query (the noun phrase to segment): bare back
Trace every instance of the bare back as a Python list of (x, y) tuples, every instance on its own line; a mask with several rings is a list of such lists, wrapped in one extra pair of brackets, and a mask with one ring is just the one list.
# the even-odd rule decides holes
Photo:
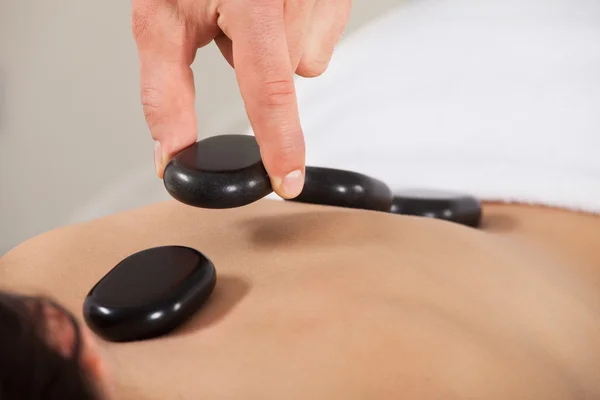
[(6, 288), (51, 294), (80, 317), (83, 299), (92, 285), (122, 259), (144, 248), (172, 244), (191, 246), (205, 253), (217, 266), (218, 282), (212, 300), (189, 324), (166, 338), (144, 342), (123, 344), (100, 343), (120, 390), (119, 399), (421, 399), (596, 399), (600, 397), (600, 217), (555, 210), (513, 205), (485, 205), (483, 228), (478, 230), (436, 220), (371, 212), (265, 200), (243, 208), (219, 211), (195, 209), (171, 201), (46, 233), (19, 246), (0, 260), (0, 280)]

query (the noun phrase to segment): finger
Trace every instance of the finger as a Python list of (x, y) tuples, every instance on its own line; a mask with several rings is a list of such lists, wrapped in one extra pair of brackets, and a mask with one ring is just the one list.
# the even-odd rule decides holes
[(286, 1), (284, 4), (284, 21), (287, 47), (289, 52), (293, 71), (295, 71), (302, 57), (305, 41), (305, 35), (309, 28), (310, 24), (312, 11), (315, 0), (297, 0), (295, 1)]
[[(305, 0), (301, 1), (289, 1), (284, 4), (284, 20), (286, 35), (286, 40), (293, 70), (295, 71), (302, 56), (305, 39), (305, 33), (309, 28), (311, 12), (315, 0)], [(223, 56), (232, 67), (234, 67), (233, 57), (232, 42), (224, 33), (215, 38), (215, 43)]]
[(246, 8), (239, 5), (223, 11), (223, 15), (228, 15), (228, 19), (221, 28), (233, 41), (233, 54), (238, 82), (250, 122), (261, 149), (262, 158), (276, 193), (284, 198), (292, 198), (298, 195), (303, 188), (305, 155), (304, 140), (299, 120), (297, 103), (293, 78), (294, 74), (291, 63), (286, 40), (282, 5), (280, 0), (258, 0), (254, 2), (244, 2)]
[(189, 27), (169, 2), (157, 0), (133, 0), (133, 31), (137, 46), (140, 64), (141, 98), (145, 117), (152, 136), (155, 140), (155, 164), (158, 176), (162, 179), (165, 166), (173, 155), (197, 141), (197, 124), (195, 108), (195, 92), (193, 74), (190, 66), (194, 59), (197, 50), (195, 33)]
[(315, 77), (321, 75), (327, 68), (331, 59), (335, 47), (340, 40), (349, 18), (351, 5), (350, 0), (317, 0), (313, 8), (309, 30), (305, 36), (305, 40), (303, 54), (296, 71), (297, 74), (304, 77)]

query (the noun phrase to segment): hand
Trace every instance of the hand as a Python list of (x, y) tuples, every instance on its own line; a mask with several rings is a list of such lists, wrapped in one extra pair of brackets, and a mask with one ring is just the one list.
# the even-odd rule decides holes
[(172, 156), (197, 140), (197, 122), (195, 112), (195, 94), (193, 74), (191, 68), (197, 49), (215, 41), (223, 55), (235, 70), (239, 86), (251, 126), (261, 149), (261, 154), (276, 193), (285, 198), (292, 198), (299, 194), (303, 186), (305, 156), (304, 139), (299, 119), (293, 76), (316, 77), (324, 72), (348, 20), (351, 0), (133, 0), (133, 32), (138, 48), (141, 72), (141, 94), (145, 117), (156, 144), (155, 157), (157, 173), (161, 179), (166, 164)]

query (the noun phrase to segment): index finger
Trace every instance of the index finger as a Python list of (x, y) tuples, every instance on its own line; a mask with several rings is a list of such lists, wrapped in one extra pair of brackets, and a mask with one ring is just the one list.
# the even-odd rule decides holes
[(276, 193), (284, 198), (295, 198), (302, 190), (304, 179), (305, 150), (304, 139), (300, 123), (294, 81), (294, 75), (285, 34), (283, 1), (279, 0), (259, 0), (245, 3), (249, 5), (244, 9), (238, 4), (234, 13), (240, 13), (238, 18), (231, 18), (232, 25), (227, 29), (233, 44), (233, 56), (238, 83), (250, 122), (261, 150), (262, 158)]

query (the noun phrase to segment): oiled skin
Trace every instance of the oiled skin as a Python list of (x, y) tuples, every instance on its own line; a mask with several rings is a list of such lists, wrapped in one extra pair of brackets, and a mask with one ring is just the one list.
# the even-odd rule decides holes
[(219, 271), (217, 288), (210, 304), (182, 329), (166, 338), (138, 343), (100, 345), (118, 388), (118, 399), (245, 399), (307, 399), (530, 400), (599, 399), (600, 391), (600, 217), (550, 209), (513, 205), (484, 205), (484, 226), (478, 230), (440, 221), (372, 212), (266, 200), (233, 210), (200, 210), (170, 201), (86, 223), (55, 230), (20, 245), (0, 260), (0, 283), (7, 288), (52, 295), (81, 317), (82, 301), (93, 284), (122, 259), (135, 252), (153, 246), (175, 244), (195, 247), (211, 258)]

